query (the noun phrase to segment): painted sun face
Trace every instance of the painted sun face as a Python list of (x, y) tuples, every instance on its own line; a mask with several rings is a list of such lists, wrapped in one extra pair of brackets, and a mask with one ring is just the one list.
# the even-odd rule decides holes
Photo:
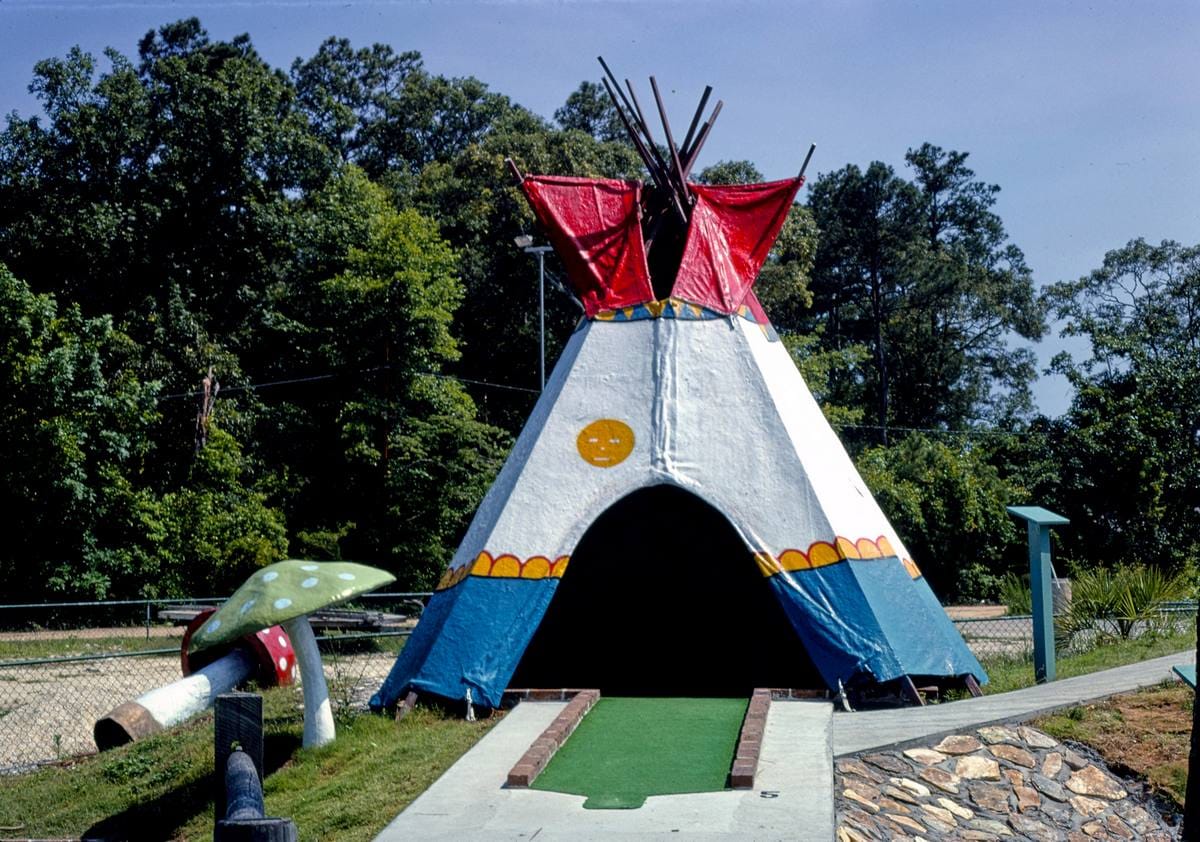
[(580, 431), (577, 438), (577, 448), (582, 458), (591, 465), (603, 468), (612, 467), (624, 461), (631, 453), (635, 444), (634, 432), (628, 425), (621, 421), (613, 419), (599, 419), (589, 424)]

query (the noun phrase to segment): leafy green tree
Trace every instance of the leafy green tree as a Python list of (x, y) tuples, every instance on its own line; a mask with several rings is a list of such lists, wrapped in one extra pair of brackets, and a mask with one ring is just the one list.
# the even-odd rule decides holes
[(158, 500), (139, 485), (138, 478), (154, 451), (146, 432), (156, 417), (155, 400), (159, 384), (141, 382), (136, 372), (137, 348), (107, 317), (85, 318), (76, 305), (60, 307), (53, 296), (36, 293), (0, 264), (0, 386), (6, 398), (0, 403), (0, 434), (6, 442), (6, 458), (0, 461), (0, 505), (18, 529), (11, 530), (0, 556), (0, 570), (11, 602), (50, 590), (63, 595), (101, 596), (137, 591), (151, 584), (162, 560), (153, 539), (161, 533)]
[[(270, 321), (271, 305), (290, 257), (288, 224), (294, 197), (319, 186), (332, 172), (332, 157), (314, 137), (285, 77), (262, 61), (244, 35), (227, 42), (211, 41), (195, 19), (167, 25), (141, 39), (136, 63), (108, 50), (108, 69), (100, 73), (95, 58), (76, 49), (63, 58), (38, 63), (31, 88), (41, 100), (46, 119), (9, 117), (0, 147), (0, 245), (15, 272), (36, 289), (78, 303), (86, 316), (112, 314), (118, 327), (139, 343), (141, 378), (162, 381), (166, 393), (188, 392), (211, 364), (228, 385), (252, 367), (258, 328)], [(155, 440), (180, 446), (161, 448), (149, 469), (162, 491), (185, 479), (191, 458), (190, 437), (176, 432), (190, 427), (192, 408), (185, 401), (164, 404)]]
[(995, 599), (1005, 573), (1014, 569), (1022, 558), (1021, 539), (1005, 505), (1023, 497), (1024, 490), (1003, 479), (987, 459), (986, 452), (964, 440), (939, 440), (914, 432), (892, 445), (870, 447), (857, 458), (857, 466), (867, 484), (933, 588), (943, 599), (964, 600)]
[(1063, 541), (1066, 555), (1082, 566), (1149, 563), (1172, 570), (1200, 558), (1200, 411), (1194, 398), (1200, 388), (1200, 247), (1166, 241), (1154, 246), (1138, 238), (1106, 255), (1101, 267), (1079, 280), (1055, 284), (1045, 295), (1056, 316), (1066, 322), (1064, 334), (1088, 338), (1092, 356), (1077, 365), (1064, 353), (1054, 363), (1076, 389), (1068, 413), (1048, 430), (1046, 439), (1059, 471), (1038, 490), (1060, 511), (1072, 518), (1072, 535)]
[(172, 562), (164, 566), (154, 588), (158, 595), (230, 594), (256, 569), (284, 559), (288, 550), (287, 531), (282, 512), (271, 506), (266, 493), (255, 486), (260, 473), (234, 438), (214, 423), (205, 446), (198, 452), (185, 485), (164, 495), (161, 504), (163, 523), (162, 554)]
[(1044, 317), (1033, 292), (1032, 277), (1018, 248), (1008, 242), (1001, 220), (991, 209), (999, 187), (978, 182), (965, 163), (967, 155), (926, 144), (905, 155), (915, 180), (907, 181), (886, 165), (875, 161), (864, 171), (853, 165), (817, 178), (808, 201), (821, 234), (813, 269), (814, 321), (834, 347), (856, 343), (869, 347), (873, 359), (863, 378), (844, 381), (842, 402), (868, 407), (885, 443), (890, 426), (959, 428), (982, 418), (1000, 419), (1029, 410), (1029, 384), (1035, 375), (1031, 352), (1009, 347), (1009, 333), (1036, 340), (1044, 331)]
[(747, 160), (736, 160), (732, 161), (720, 161), (701, 170), (696, 179), (700, 184), (719, 185), (751, 184), (763, 182), (765, 178), (759, 169), (751, 162)]
[(480, 142), (498, 118), (513, 108), (507, 97), (490, 91), (484, 83), (472, 77), (448, 78), (426, 72), (419, 52), (396, 53), (384, 43), (355, 50), (347, 39), (329, 38), (311, 59), (294, 61), (291, 76), (301, 104), (323, 141), (346, 161), (359, 165), (374, 179), (401, 183), (431, 162), (449, 160), (470, 145)]
[(614, 106), (601, 84), (585, 80), (568, 97), (563, 106), (555, 111), (554, 119), (562, 129), (582, 131), (600, 142), (617, 142), (626, 140), (626, 132)]
[(280, 465), (293, 479), (278, 490), (294, 529), (305, 531), (307, 545), (323, 546), (322, 555), (370, 559), (394, 570), (405, 587), (432, 585), (503, 457), (507, 441), (501, 432), (476, 420), (475, 405), (459, 383), (441, 373), (460, 353), (450, 327), (462, 296), (457, 259), (432, 222), (412, 210), (395, 210), (387, 192), (351, 166), (305, 203), (298, 215), (298, 269), (288, 297), (280, 299), (279, 327), (273, 341), (285, 365), (342, 374), (325, 389), (302, 391), (281, 400), (259, 397), (257, 451), (268, 464)]

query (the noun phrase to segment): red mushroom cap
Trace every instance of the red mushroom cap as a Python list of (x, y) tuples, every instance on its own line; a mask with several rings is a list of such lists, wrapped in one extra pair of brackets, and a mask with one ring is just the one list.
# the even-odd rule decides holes
[[(259, 679), (269, 686), (289, 686), (293, 683), (296, 672), (296, 656), (290, 640), (283, 628), (277, 625), (240, 638), (238, 642), (252, 653), (259, 666)], [(184, 634), (181, 649), (181, 672), (186, 676), (228, 653), (232, 647), (215, 647), (195, 653), (189, 653), (189, 643), (193, 634), (215, 612), (217, 608), (205, 608), (189, 624)]]

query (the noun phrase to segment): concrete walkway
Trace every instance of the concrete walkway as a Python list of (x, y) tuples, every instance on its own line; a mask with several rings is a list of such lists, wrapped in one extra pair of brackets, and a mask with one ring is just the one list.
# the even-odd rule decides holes
[(994, 723), (1027, 719), (1039, 713), (1138, 689), (1172, 679), (1171, 667), (1177, 664), (1195, 662), (1195, 650), (1184, 652), (1117, 668), (1000, 694), (919, 708), (905, 708), (848, 713), (840, 712), (833, 717), (833, 737), (834, 755), (839, 756), (889, 746), (898, 747), (933, 736)]
[(379, 842), (466, 839), (559, 841), (692, 839), (709, 840), (831, 840), (834, 836), (832, 757), (922, 741), (934, 736), (998, 722), (1019, 721), (1045, 711), (1150, 686), (1172, 678), (1172, 665), (1195, 662), (1194, 650), (1136, 664), (1008, 693), (926, 707), (834, 714), (828, 702), (773, 701), (768, 715), (755, 790), (651, 796), (641, 808), (632, 810), (584, 810), (584, 796), (503, 787), (507, 772), (565, 704), (522, 702), (379, 834)]
[(583, 796), (502, 787), (510, 768), (565, 704), (522, 702), (376, 837), (382, 842), (452, 839), (531, 840), (545, 841), (606, 839), (651, 840), (832, 840), (834, 836), (833, 782), (830, 732), (831, 706), (826, 702), (790, 701), (772, 703), (767, 718), (755, 790), (651, 796), (641, 808), (631, 810), (583, 809)]

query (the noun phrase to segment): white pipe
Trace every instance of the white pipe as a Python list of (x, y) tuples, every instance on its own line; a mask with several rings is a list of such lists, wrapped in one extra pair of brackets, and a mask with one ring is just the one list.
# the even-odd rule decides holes
[(306, 615), (283, 622), (283, 627), (291, 641), (299, 670), (305, 705), (303, 747), (313, 747), (324, 745), (335, 738), (335, 726), (321, 659), (314, 635)]
[(213, 706), (218, 695), (229, 692), (239, 684), (253, 676), (256, 666), (252, 656), (242, 649), (238, 648), (229, 654), (176, 681), (150, 691), (136, 699), (164, 728), (169, 728)]
[(189, 675), (176, 681), (148, 692), (134, 700), (120, 705), (95, 723), (93, 733), (98, 749), (104, 750), (138, 740), (180, 723), (212, 706), (217, 696), (230, 691), (239, 684), (253, 676), (256, 666), (251, 654), (239, 648)]

